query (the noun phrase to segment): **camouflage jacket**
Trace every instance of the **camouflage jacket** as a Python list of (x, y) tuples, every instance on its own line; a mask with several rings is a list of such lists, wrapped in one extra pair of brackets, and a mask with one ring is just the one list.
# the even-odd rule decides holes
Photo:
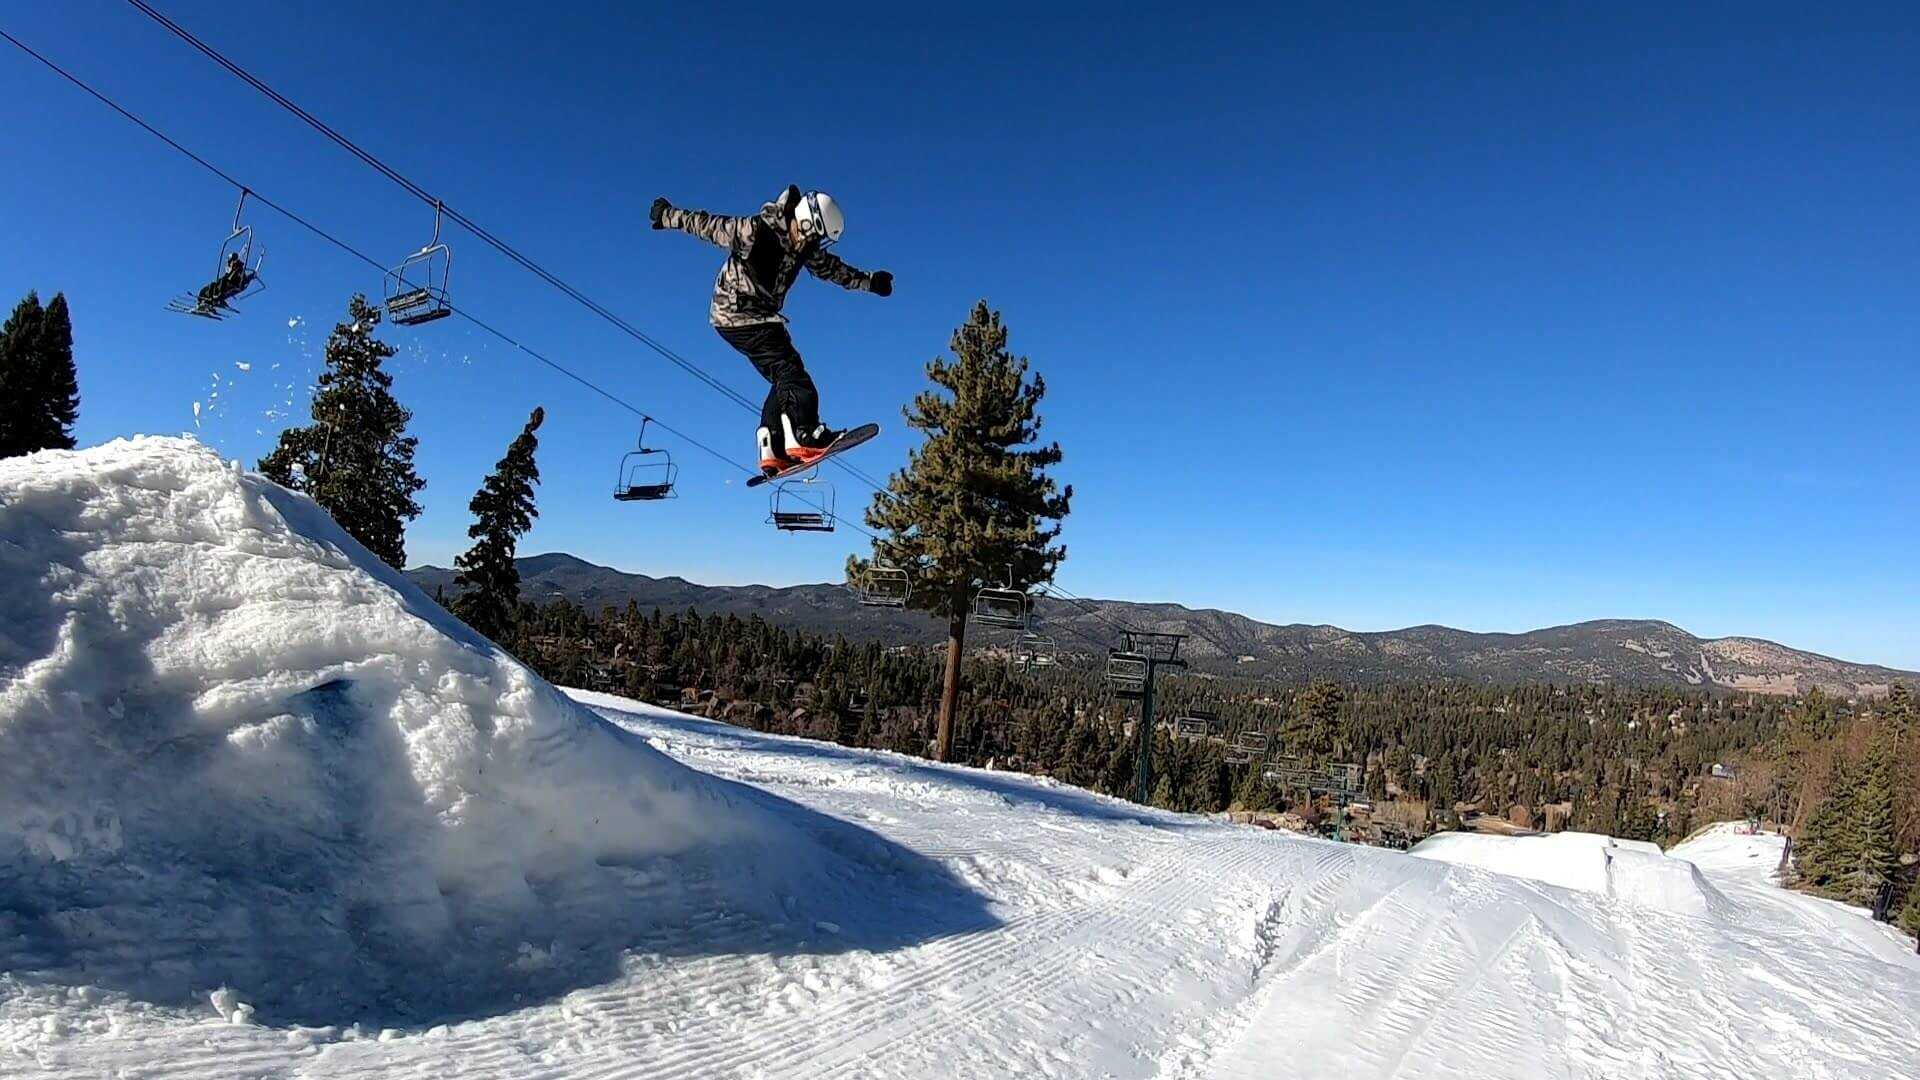
[(728, 250), (728, 257), (716, 278), (710, 310), (710, 320), (715, 327), (734, 327), (784, 321), (781, 311), (787, 293), (803, 267), (819, 278), (851, 290), (870, 291), (872, 274), (854, 268), (812, 241), (796, 249), (791, 245), (788, 224), (800, 192), (791, 187), (751, 216), (733, 216), (669, 207), (662, 216), (663, 227), (681, 230)]

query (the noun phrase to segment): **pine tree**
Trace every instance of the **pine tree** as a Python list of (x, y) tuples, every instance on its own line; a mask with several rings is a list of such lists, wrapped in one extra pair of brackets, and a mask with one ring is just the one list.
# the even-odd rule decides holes
[[(873, 544), (873, 559), (884, 565), (906, 569), (913, 584), (909, 605), (948, 622), (948, 650), (937, 725), (936, 758), (945, 761), (951, 755), (967, 619), (978, 590), (992, 585), (1026, 590), (1051, 580), (1066, 548), (1052, 544), (1069, 509), (1071, 485), (1061, 490), (1045, 471), (1063, 458), (1057, 443), (1038, 447), (1044, 380), (1007, 349), (1008, 335), (999, 315), (981, 301), (951, 339), (952, 360), (936, 357), (926, 368), (934, 388), (921, 392), (906, 412), (907, 422), (927, 437), (866, 512), (866, 524), (887, 534)], [(860, 574), (866, 564), (850, 557), (848, 574)]]
[(32, 434), (35, 427), (32, 417), (38, 400), (37, 385), (39, 378), (38, 340), (45, 313), (36, 292), (30, 292), (16, 306), (0, 330), (0, 458), (23, 455), (41, 448), (33, 445)]
[(1280, 738), (1285, 753), (1305, 757), (1317, 756), (1330, 748), (1337, 719), (1345, 698), (1344, 691), (1337, 683), (1317, 681), (1304, 688), (1295, 696), (1292, 709), (1282, 724)]
[[(1920, 938), (1920, 881), (1910, 885), (1905, 904), (1900, 910), (1895, 921), (1901, 929)], [(1916, 942), (1916, 948), (1920, 950), (1920, 942)]]
[(1163, 771), (1158, 778), (1151, 793), (1149, 804), (1160, 809), (1180, 809), (1175, 792), (1175, 786), (1170, 771)]
[(1099, 785), (1100, 789), (1111, 795), (1125, 795), (1133, 790), (1135, 770), (1136, 740), (1128, 737), (1114, 739), (1102, 772)]
[(383, 361), (396, 353), (394, 347), (371, 336), (381, 314), (357, 294), (349, 301), (349, 321), (335, 325), (325, 348), (326, 369), (320, 375), (311, 407), (312, 425), (284, 430), (274, 451), (259, 461), (259, 468), (269, 479), (312, 496), (348, 533), (395, 569), (405, 569), (404, 528), (422, 510), (413, 496), (426, 485), (414, 472), (413, 457), (417, 440), (403, 434), (412, 414), (390, 394), (392, 377), (380, 368)]
[(29, 292), (0, 328), (0, 458), (22, 455), (48, 449), (71, 449), (75, 444), (71, 433), (78, 411), (78, 390), (72, 351), (73, 339), (67, 300), (59, 293), (43, 308), (36, 292)]
[(1440, 755), (1430, 763), (1427, 777), (1430, 789), (1430, 797), (1436, 811), (1451, 811), (1460, 796), (1458, 770), (1451, 752)]
[(1862, 763), (1859, 780), (1844, 816), (1849, 848), (1834, 865), (1837, 872), (1837, 885), (1844, 900), (1861, 905), (1872, 905), (1891, 876), (1897, 863), (1893, 829), (1892, 752), (1889, 738), (1882, 736), (1874, 739)]
[(1230, 805), (1245, 810), (1253, 811), (1274, 809), (1278, 804), (1277, 794), (1274, 788), (1266, 782), (1262, 775), (1262, 769), (1258, 766), (1243, 770), (1230, 798)]
[(1852, 862), (1856, 849), (1850, 820), (1859, 784), (1857, 773), (1851, 762), (1842, 758), (1836, 762), (1833, 776), (1824, 797), (1814, 806), (1800, 837), (1797, 863), (1801, 876), (1809, 883), (1818, 887), (1828, 886), (1838, 878)]
[(1887, 732), (1892, 741), (1891, 780), (1894, 792), (1894, 837), (1897, 850), (1905, 852), (1920, 852), (1920, 704), (1904, 684), (1896, 683), (1891, 687), (1887, 702)]
[(515, 563), (517, 540), (529, 530), (538, 514), (534, 499), (534, 486), (540, 481), (535, 455), (538, 446), (537, 431), (544, 419), (544, 410), (536, 406), (522, 430), (469, 504), (475, 520), (467, 532), (476, 543), (454, 561), (459, 572), (454, 584), (465, 589), (454, 604), (453, 612), (474, 629), (498, 642), (512, 626), (519, 599), (520, 578)]

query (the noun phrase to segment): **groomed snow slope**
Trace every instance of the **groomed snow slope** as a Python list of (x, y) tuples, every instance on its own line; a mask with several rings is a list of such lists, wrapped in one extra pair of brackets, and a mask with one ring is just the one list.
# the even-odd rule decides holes
[[(191, 440), (142, 439), (0, 462), (0, 971), (14, 973), (13, 990), (86, 985), (164, 1007), (206, 1002), (224, 987), (222, 1010), (273, 1022), (319, 1024), (483, 1013), (616, 977), (624, 950), (636, 943), (680, 941), (724, 912), (776, 921), (806, 897), (833, 905), (871, 872), (818, 844), (803, 815), (772, 812), (764, 795), (695, 773), (577, 705), (460, 624), (350, 538), (310, 501), (227, 464)], [(884, 845), (842, 835), (840, 848), (893, 865)]]
[[(0, 659), (0, 753), (44, 744), (32, 767), (8, 771), (31, 795), (0, 808), (0, 1076), (615, 1077), (1920, 1077), (1920, 961), (1911, 942), (1832, 905), (1821, 905), (1765, 885), (1729, 849), (1704, 858), (1699, 872), (1717, 898), (1704, 914), (1452, 864), (1154, 812), (1045, 781), (763, 735), (616, 699), (573, 693), (618, 729), (577, 712), (323, 529), (305, 502), (194, 466), (187, 492), (228, 484), (233, 528), (184, 530), (184, 549), (133, 559), (131, 544), (89, 542), (111, 520), (152, 522), (185, 494), (153, 466), (166, 455), (205, 458), (182, 444), (114, 446), (91, 461), (91, 480), (33, 496), (41, 477), (85, 454), (0, 466), (0, 575), (38, 566), (62, 611), (92, 587), (119, 597), (120, 616), (20, 622)], [(409, 954), (431, 969), (460, 949), (515, 971), (565, 969), (569, 977), (494, 995), (447, 1016), (401, 994), (401, 1008), (352, 993), (356, 968), (307, 950), (363, 948), (348, 930), (294, 942), (277, 959), (295, 971), (340, 968), (338, 984), (355, 1009), (263, 1007), (249, 1019), (235, 1004), (260, 987), (163, 992), (96, 962), (133, 954), (181, 986), (206, 964), (258, 946), (254, 933), (232, 933), (225, 904), (270, 900), (327, 909), (208, 843), (303, 844), (337, 862), (320, 893), (345, 882), (378, 911), (448, 908), (380, 856), (389, 833), (360, 828), (318, 838), (279, 826), (277, 797), (298, 784), (231, 776), (257, 769), (278, 777), (278, 757), (236, 758), (229, 734), (249, 727), (191, 707), (203, 701), (254, 700), (244, 691), (308, 650), (285, 691), (319, 678), (349, 680), (356, 728), (396, 728), (397, 756), (364, 734), (350, 750), (323, 753), (305, 742), (289, 755), (341, 772), (350, 757), (408, 762), (405, 789), (460, 791), (448, 806), (505, 797), (489, 785), (503, 767), (531, 821), (488, 819), (486, 843), (450, 845), (440, 834), (479, 827), (431, 801), (404, 829), (463, 888), (516, 893), (511, 934), (448, 918), (434, 948)], [(171, 814), (204, 805), (194, 776), (168, 765), (177, 795), (158, 790), (121, 746), (212, 725), (224, 789), (207, 814), (222, 823), (169, 842), (150, 835)], [(234, 637), (213, 632), (276, 579), (233, 546), (255, 533), (275, 553), (258, 556), (339, 569)], [(193, 604), (158, 619), (143, 600), (177, 558), (218, 560), (194, 576)], [(96, 782), (91, 745), (120, 755), (124, 784)], [(88, 906), (109, 884), (141, 929)], [(604, 860), (583, 850), (637, 843), (658, 854)], [(355, 645), (322, 651), (306, 636), (329, 625)], [(566, 942), (590, 939), (603, 963), (580, 966)], [(473, 768), (422, 765), (453, 744)], [(393, 627), (372, 633), (354, 621), (371, 605)], [(49, 953), (49, 927), (87, 927), (57, 940), (67, 955)], [(62, 721), (83, 729), (64, 747), (50, 741)], [(27, 553), (68, 536), (76, 553)], [(593, 887), (600, 875), (621, 875), (618, 895)], [(336, 604), (307, 631), (303, 609)], [(563, 872), (515, 877), (550, 858)], [(250, 639), (283, 643), (242, 660)], [(618, 808), (611, 836), (591, 823)]]

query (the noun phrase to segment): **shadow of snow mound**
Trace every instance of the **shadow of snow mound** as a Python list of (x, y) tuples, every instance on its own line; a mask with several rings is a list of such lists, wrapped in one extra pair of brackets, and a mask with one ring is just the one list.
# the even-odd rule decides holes
[[(858, 828), (684, 767), (572, 702), (450, 616), (355, 542), (312, 502), (236, 468), (189, 440), (142, 439), (0, 462), (0, 970), (37, 981), (104, 986), (160, 1003), (185, 1004), (226, 986), (263, 1021), (320, 1024), (374, 1018), (391, 1025), (490, 1013), (613, 978), (627, 952), (884, 949), (992, 925), (983, 902), (937, 866)], [(898, 915), (824, 935), (817, 926), (850, 903), (873, 904), (876, 892)]]

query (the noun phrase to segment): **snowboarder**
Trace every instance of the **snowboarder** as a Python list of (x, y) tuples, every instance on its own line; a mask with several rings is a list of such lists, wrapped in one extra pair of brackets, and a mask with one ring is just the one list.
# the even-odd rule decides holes
[(722, 339), (749, 359), (771, 386), (762, 411), (757, 437), (761, 470), (765, 476), (817, 460), (841, 433), (821, 423), (817, 391), (793, 343), (781, 311), (787, 293), (801, 269), (846, 289), (890, 296), (893, 276), (885, 270), (870, 272), (855, 269), (827, 250), (842, 236), (844, 216), (830, 195), (789, 186), (755, 215), (738, 217), (676, 208), (664, 197), (655, 199), (649, 212), (653, 229), (679, 229), (728, 250), (728, 258), (716, 278), (709, 318)]
[(202, 312), (211, 313), (217, 309), (228, 308), (231, 300), (243, 292), (251, 282), (253, 273), (246, 267), (239, 253), (229, 253), (221, 275), (198, 291), (197, 295), (198, 305)]

